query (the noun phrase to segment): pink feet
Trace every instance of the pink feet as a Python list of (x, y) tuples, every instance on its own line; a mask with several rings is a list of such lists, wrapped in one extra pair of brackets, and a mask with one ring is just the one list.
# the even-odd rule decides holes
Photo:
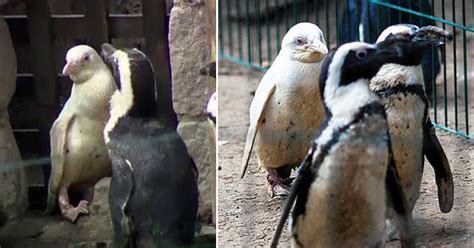
[(269, 184), (269, 188), (268, 190), (270, 194), (271, 197), (282, 196), (286, 196), (289, 194), (290, 186), (286, 184), (284, 179), (281, 177), (279, 175), (275, 169), (268, 169), (267, 172), (267, 180)]
[(72, 207), (71, 208), (67, 209), (61, 209), (61, 214), (62, 212), (63, 217), (72, 222), (75, 223), (80, 213), (81, 214), (89, 214), (88, 204), (90, 203), (84, 200), (81, 200), (78, 205), (78, 206), (74, 208), (72, 205), (68, 205)]
[(61, 212), (64, 218), (74, 223), (77, 219), (80, 213), (81, 214), (89, 214), (89, 210), (88, 206), (89, 202), (84, 200), (80, 201), (77, 207), (73, 207), (69, 202), (69, 198), (68, 196), (67, 189), (65, 188), (61, 188), (60, 191), (59, 195), (59, 199), (58, 199)]

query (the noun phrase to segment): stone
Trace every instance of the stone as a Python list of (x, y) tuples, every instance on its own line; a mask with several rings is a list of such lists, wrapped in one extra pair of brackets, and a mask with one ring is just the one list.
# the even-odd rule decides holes
[(211, 148), (214, 144), (210, 137), (215, 130), (211, 127), (207, 119), (197, 119), (185, 117), (178, 125), (177, 131), (184, 140), (189, 153), (195, 162), (199, 172), (199, 185), (198, 185), (200, 194), (199, 201), (199, 215), (202, 222), (208, 223), (212, 223), (213, 201), (213, 192), (212, 188), (215, 183), (215, 158), (211, 154)]
[(206, 6), (207, 2), (203, 1), (175, 0), (170, 16), (169, 44), (171, 65), (173, 101), (173, 106), (178, 116), (185, 115), (191, 115), (193, 116), (204, 115), (208, 99), (214, 90), (211, 85), (209, 77), (200, 75), (200, 69), (209, 64), (212, 59), (212, 51), (211, 26), (209, 22), (208, 8)]
[(16, 88), (17, 61), (9, 30), (6, 23), (2, 17), (0, 17), (0, 58), (2, 58), (2, 65), (0, 68), (0, 211), (5, 212), (9, 219), (15, 218), (24, 213), (28, 207), (27, 191), (26, 176), (21, 157), (9, 120), (7, 108)]

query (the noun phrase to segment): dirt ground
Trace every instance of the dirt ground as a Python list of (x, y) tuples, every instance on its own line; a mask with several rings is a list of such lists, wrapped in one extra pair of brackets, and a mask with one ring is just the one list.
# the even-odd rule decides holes
[[(280, 198), (269, 199), (264, 170), (259, 171), (255, 155), (252, 156), (246, 176), (241, 180), (238, 175), (248, 126), (248, 111), (252, 96), (262, 74), (243, 67), (225, 61), (220, 63), (219, 86), (219, 135), (218, 208), (219, 212), (218, 219), (219, 230), (218, 239), (220, 247), (268, 247), (272, 237), (279, 218), (284, 199)], [(450, 161), (454, 176), (455, 192), (455, 200), (453, 209), (450, 213), (444, 214), (439, 211), (436, 186), (432, 169), (427, 163), (425, 167), (420, 197), (418, 200), (413, 214), (417, 247), (474, 247), (474, 142), (443, 131), (437, 130), (438, 136)], [(290, 243), (285, 229), (280, 242), (280, 247), (288, 247)], [(387, 245), (393, 247), (397, 247), (398, 243), (394, 242)]]
[[(89, 208), (92, 214), (80, 217), (75, 224), (63, 219), (58, 212), (53, 215), (44, 215), (40, 212), (31, 212), (21, 217), (7, 223), (6, 226), (0, 229), (0, 248), (96, 248), (107, 248), (112, 247), (112, 226), (108, 204), (108, 195), (110, 182), (110, 178), (104, 178), (96, 184), (94, 191), (94, 199)], [(215, 227), (200, 223), (200, 229), (196, 235), (194, 244), (185, 248), (208, 248), (215, 247)]]

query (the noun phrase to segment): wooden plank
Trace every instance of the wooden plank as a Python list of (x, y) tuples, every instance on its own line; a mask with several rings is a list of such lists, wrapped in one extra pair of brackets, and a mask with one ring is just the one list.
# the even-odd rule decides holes
[[(48, 0), (27, 0), (28, 30), (30, 42), (30, 60), (31, 70), (34, 75), (35, 82), (34, 87), (36, 99), (40, 113), (38, 116), (38, 122), (40, 142), (39, 152), (44, 156), (49, 156), (49, 131), (53, 122), (57, 116), (58, 112), (56, 84), (56, 78), (53, 58), (51, 20)], [(49, 178), (49, 167), (45, 166), (45, 183)]]
[[(52, 32), (55, 40), (63, 40), (85, 38), (88, 36), (88, 29), (83, 15), (51, 15), (52, 27)], [(108, 38), (121, 38), (125, 39), (132, 38), (142, 38), (143, 34), (142, 15), (109, 15), (108, 20)], [(19, 41), (28, 41), (27, 22), (27, 17), (22, 15), (23, 16), (3, 16), (11, 30), (15, 30), (12, 34), (12, 38), (14, 42)]]
[(109, 42), (108, 35), (107, 12), (106, 4), (104, 0), (84, 0), (85, 14), (85, 18), (87, 29), (89, 35), (88, 40), (90, 45), (98, 51), (100, 51), (100, 46), (104, 43)]
[(154, 0), (142, 0), (143, 24), (143, 28), (146, 44), (145, 52), (150, 59), (154, 66), (156, 77), (159, 117), (164, 125), (176, 127), (177, 125), (177, 117), (174, 111), (172, 101), (170, 68), (169, 59), (168, 36), (168, 18), (165, 0), (158, 1)]

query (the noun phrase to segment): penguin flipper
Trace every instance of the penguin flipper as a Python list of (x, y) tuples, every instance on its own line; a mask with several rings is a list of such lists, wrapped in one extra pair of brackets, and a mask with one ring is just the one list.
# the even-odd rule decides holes
[[(300, 187), (301, 181), (303, 181), (306, 176), (307, 179), (308, 175), (307, 170), (310, 168), (314, 152), (316, 148), (316, 144), (314, 142), (312, 147), (309, 151), (307, 155), (299, 167), (298, 172), (294, 180), (287, 199), (286, 199), (280, 219), (275, 231), (271, 244), (270, 248), (276, 248), (284, 226), (289, 215), (291, 209), (294, 205), (297, 196), (300, 191)], [(313, 174), (317, 175), (318, 167), (313, 168), (317, 171)]]
[(268, 102), (276, 88), (276, 83), (265, 83), (263, 79), (257, 90), (252, 102), (250, 109), (250, 125), (247, 133), (246, 142), (242, 159), (241, 168), (240, 178), (243, 178), (246, 172), (251, 153), (255, 140), (259, 125), (262, 121), (262, 116), (264, 112), (266, 106)]
[(387, 170), (386, 183), (388, 198), (395, 211), (400, 218), (397, 219), (399, 230), (400, 236), (400, 240), (402, 243), (402, 247), (414, 247), (414, 242), (412, 233), (412, 215), (409, 209), (409, 204), (405, 196), (401, 182), (392, 156), (390, 156), (389, 164)]
[(452, 208), (454, 199), (454, 186), (452, 174), (448, 159), (435, 133), (435, 129), (432, 125), (430, 119), (425, 126), (424, 138), (423, 143), (423, 154), (424, 154), (434, 170), (435, 174), (438, 191), (438, 195), (439, 207), (442, 213), (446, 213), (450, 212)]
[(57, 197), (63, 174), (64, 168), (64, 158), (66, 150), (67, 144), (67, 134), (70, 127), (74, 120), (75, 116), (73, 115), (62, 115), (57, 119), (56, 119), (51, 128), (50, 132), (51, 154), (51, 174), (50, 179), (48, 185), (48, 195), (46, 208), (44, 213), (48, 214), (52, 213), (56, 205)]

